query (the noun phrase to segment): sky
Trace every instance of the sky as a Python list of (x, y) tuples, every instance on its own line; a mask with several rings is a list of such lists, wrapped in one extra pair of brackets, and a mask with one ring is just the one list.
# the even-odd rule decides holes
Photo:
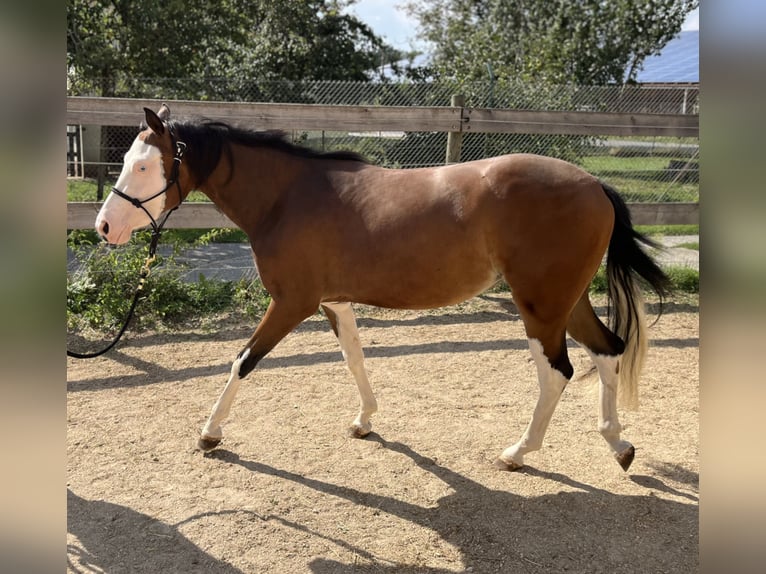
[[(404, 10), (400, 8), (402, 2), (398, 0), (359, 0), (349, 10), (354, 13), (364, 22), (368, 24), (377, 34), (385, 38), (389, 44), (401, 50), (406, 50), (418, 46), (417, 35), (417, 23), (415, 19), (408, 17)], [(699, 30), (699, 8), (690, 13), (684, 25), (682, 30)]]

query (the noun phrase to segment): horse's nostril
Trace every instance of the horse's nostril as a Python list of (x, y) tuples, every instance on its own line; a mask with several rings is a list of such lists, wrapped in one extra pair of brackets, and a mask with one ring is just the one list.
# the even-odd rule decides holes
[(108, 222), (104, 221), (100, 226), (99, 233), (102, 237), (106, 238), (107, 235), (109, 231), (109, 226)]

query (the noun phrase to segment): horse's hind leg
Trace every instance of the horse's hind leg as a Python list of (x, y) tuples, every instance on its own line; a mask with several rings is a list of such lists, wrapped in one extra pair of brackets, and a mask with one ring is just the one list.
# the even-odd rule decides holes
[(524, 454), (541, 449), (544, 436), (561, 395), (573, 373), (573, 368), (568, 358), (565, 343), (565, 326), (553, 326), (534, 317), (531, 310), (525, 310), (522, 303), (518, 306), (525, 323), (530, 349), (537, 368), (540, 393), (531, 420), (521, 438), (518, 442), (504, 450), (495, 463), (496, 467), (502, 470), (517, 470), (524, 465)]
[(619, 369), (621, 356), (625, 348), (624, 342), (601, 322), (593, 310), (586, 292), (578, 302), (570, 318), (567, 329), (572, 337), (586, 349), (598, 370), (600, 380), (599, 391), (599, 431), (607, 442), (621, 467), (627, 471), (634, 458), (634, 447), (628, 442), (621, 439), (620, 434), (622, 430), (617, 411), (617, 394), (620, 377)]
[(360, 438), (367, 435), (371, 430), (370, 418), (377, 410), (377, 403), (370, 386), (364, 364), (364, 356), (359, 337), (354, 312), (350, 303), (322, 303), (321, 305), (339, 341), (343, 355), (356, 382), (360, 395), (360, 410), (350, 429), (351, 435)]

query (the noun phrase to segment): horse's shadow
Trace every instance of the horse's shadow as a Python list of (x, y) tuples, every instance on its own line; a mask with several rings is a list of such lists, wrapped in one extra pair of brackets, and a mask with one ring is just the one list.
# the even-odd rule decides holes
[[(421, 455), (402, 443), (386, 441), (374, 432), (367, 438), (379, 443), (388, 450), (408, 457), (417, 465), (449, 485), (454, 492), (438, 500), (437, 507), (422, 507), (403, 500), (317, 480), (257, 462), (244, 460), (234, 453), (224, 450), (213, 451), (208, 456), (241, 466), (253, 472), (288, 480), (319, 492), (384, 512), (433, 531), (444, 541), (458, 549), (466, 571), (475, 572), (642, 572), (667, 570), (669, 564), (675, 572), (696, 572), (698, 549), (696, 534), (698, 519), (697, 506), (660, 499), (649, 492), (644, 496), (619, 495), (575, 481), (563, 475), (527, 468), (521, 471), (539, 479), (553, 481), (575, 489), (536, 497), (519, 496), (512, 492), (492, 490)], [(351, 548), (356, 555), (366, 559), (363, 564), (347, 564), (327, 558), (316, 558), (308, 565), (315, 574), (383, 572), (438, 574), (455, 571), (420, 565), (392, 564), (378, 560), (363, 548)], [(660, 479), (653, 479), (649, 488), (665, 485)], [(349, 542), (338, 542), (348, 548)], [(670, 493), (674, 489), (660, 488)]]
[[(379, 443), (383, 448), (411, 459), (413, 463), (447, 484), (453, 492), (438, 500), (435, 507), (425, 507), (397, 498), (368, 492), (315, 479), (253, 461), (243, 460), (235, 453), (221, 449), (205, 456), (243, 467), (249, 471), (292, 482), (324, 494), (385, 513), (430, 530), (459, 551), (463, 569), (474, 573), (495, 572), (645, 572), (652, 571), (697, 572), (698, 565), (696, 497), (670, 488), (659, 477), (631, 477), (636, 484), (688, 498), (692, 503), (671, 502), (652, 495), (634, 496), (617, 495), (558, 474), (527, 467), (521, 471), (541, 481), (555, 481), (569, 490), (535, 497), (517, 495), (510, 491), (491, 489), (421, 455), (403, 443), (389, 442), (373, 432), (368, 439)], [(68, 490), (68, 530), (79, 542), (68, 547), (68, 566), (72, 572), (111, 571), (115, 568), (133, 572), (167, 572), (241, 574), (241, 570), (205, 552), (179, 532), (179, 524), (167, 524), (125, 506), (102, 501), (87, 500)], [(325, 557), (316, 557), (307, 565), (314, 574), (370, 573), (437, 574), (455, 573), (453, 569), (425, 565), (393, 564), (349, 540), (332, 537), (275, 514), (257, 517), (326, 539), (362, 559), (361, 563), (351, 564)], [(698, 476), (685, 470), (689, 485), (697, 484)], [(667, 467), (666, 471), (679, 475), (680, 469)], [(204, 516), (199, 514), (182, 521), (189, 522)], [(205, 513), (217, 515), (243, 510)]]

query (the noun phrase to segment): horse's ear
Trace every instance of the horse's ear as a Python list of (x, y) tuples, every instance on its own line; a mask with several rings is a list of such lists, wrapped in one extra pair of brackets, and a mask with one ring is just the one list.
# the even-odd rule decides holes
[[(146, 123), (150, 129), (158, 135), (162, 135), (165, 131), (165, 127), (162, 120), (159, 115), (152, 110), (145, 107), (144, 109), (145, 113)], [(162, 107), (160, 111), (162, 113)]]
[(159, 118), (164, 121), (162, 122), (167, 122), (170, 116), (170, 110), (167, 104), (163, 103), (160, 108), (158, 112), (158, 114)]

